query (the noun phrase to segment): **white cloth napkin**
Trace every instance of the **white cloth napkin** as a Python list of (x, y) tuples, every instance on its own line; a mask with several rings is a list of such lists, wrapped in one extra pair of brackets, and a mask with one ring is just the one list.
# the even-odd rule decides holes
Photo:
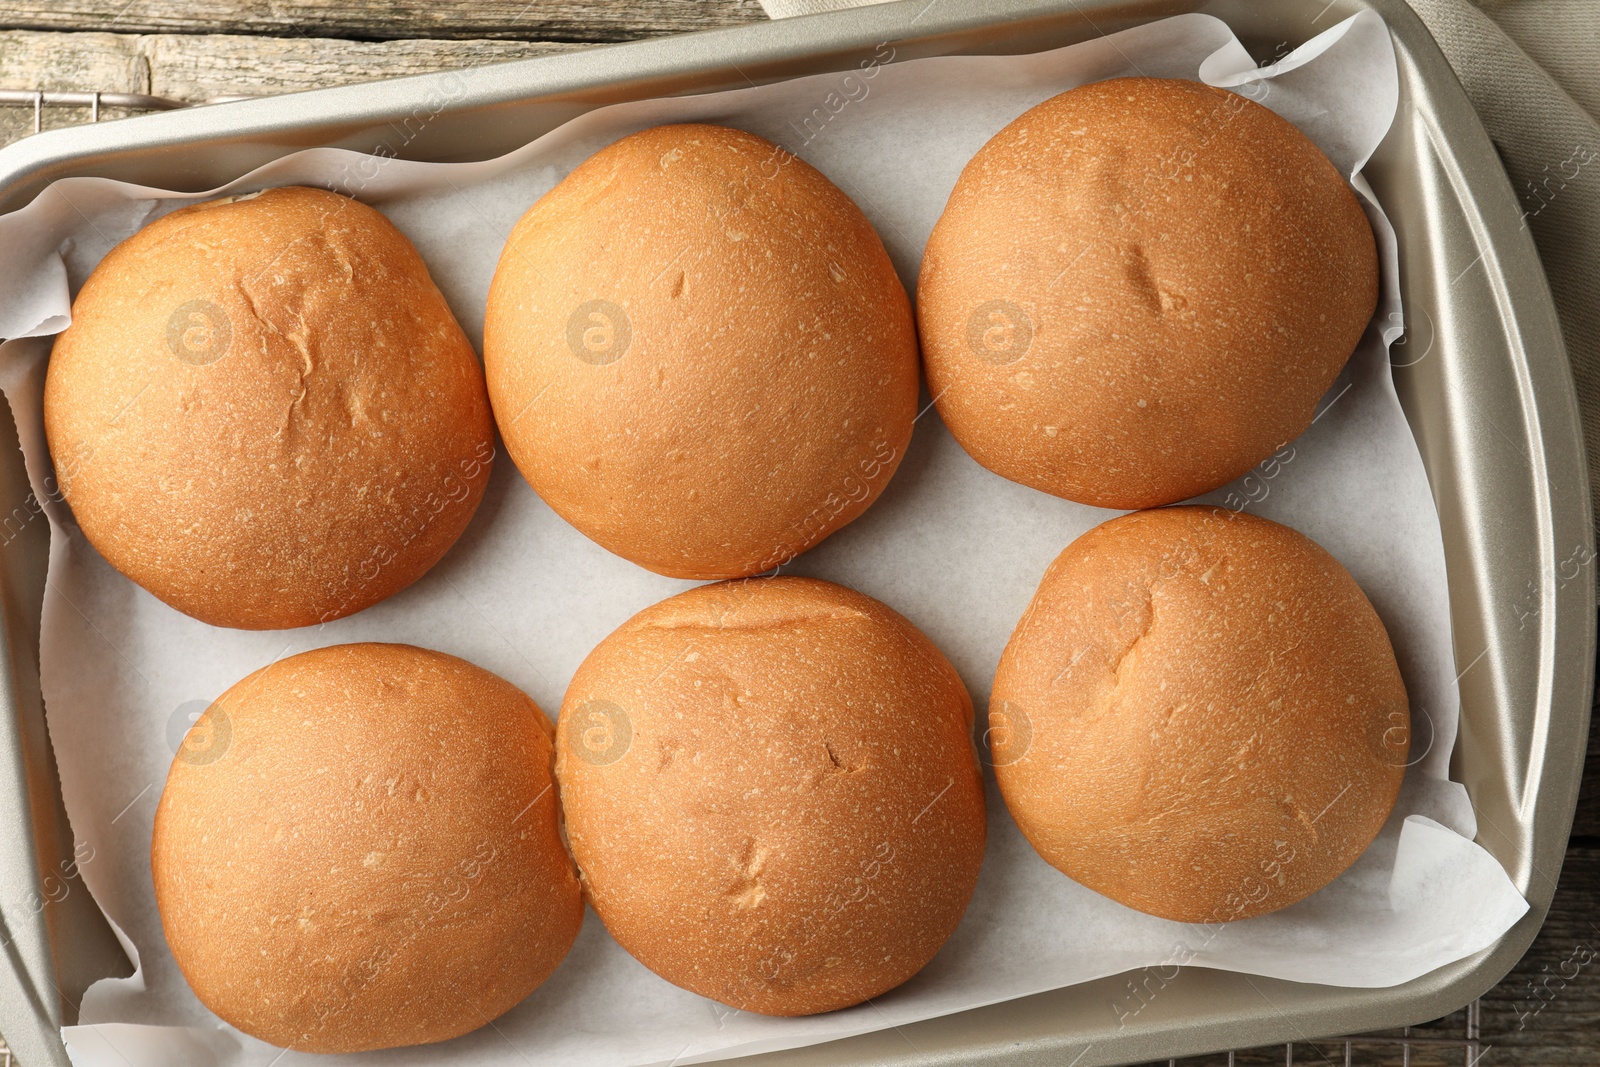
[(1585, 434), (1591, 487), (1600, 486), (1600, 121), (1600, 0), (1484, 0), (1481, 9), (1461, 0), (1407, 0), (1436, 38), (1495, 144), (1522, 205), (1554, 296), (1575, 382)]

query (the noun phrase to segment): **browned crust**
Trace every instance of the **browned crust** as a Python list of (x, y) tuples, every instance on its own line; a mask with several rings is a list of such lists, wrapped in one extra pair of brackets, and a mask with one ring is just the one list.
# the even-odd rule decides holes
[(113, 249), (93, 272), (74, 303), (72, 324), (54, 343), (44, 394), (45, 426), (62, 489), (85, 536), (117, 569), (178, 610), (215, 625), (259, 629), (301, 626), (348, 615), (398, 592), (435, 564), (467, 525), (486, 487), (495, 445), (481, 367), (414, 247), (376, 210), (329, 191), (294, 187), (183, 208), (145, 227)]
[(1247, 471), (1309, 426), (1316, 405), (1352, 352), (1377, 306), (1378, 266), (1371, 228), (1352, 190), (1324, 155), (1290, 123), (1240, 95), (1188, 81), (1128, 77), (1085, 85), (1047, 100), (1005, 127), (968, 162), (927, 245), (918, 284), (918, 317), (930, 390), (951, 433), (978, 462), (1009, 479), (1085, 504), (1122, 509), (1169, 504), (1215, 489)]
[[(970, 737), (971, 701), (950, 662), (906, 620), (875, 600), (823, 581), (777, 577), (701, 587), (656, 604), (625, 623), (586, 658), (564, 699), (557, 739), (557, 769), (569, 837), (591, 904), (623, 947), (668, 981), (738, 1008), (773, 1015), (800, 1015), (846, 1007), (898, 985), (923, 967), (955, 929), (974, 890), (985, 842), (984, 798)], [(622, 722), (629, 735), (624, 753), (608, 752)]]
[(740, 577), (772, 569), (859, 516), (881, 492), (903, 457), (915, 416), (919, 369), (914, 326), (905, 292), (875, 231), (853, 202), (814, 168), (757, 136), (718, 126), (678, 125), (650, 129), (622, 139), (590, 158), (535, 204), (512, 231), (490, 290), (485, 330), (486, 365), (494, 411), (512, 458), (537, 492), (557, 513), (608, 550), (661, 574), (696, 579)]
[(182, 750), (172, 766), (156, 815), (151, 860), (157, 900), (169, 948), (196, 995), (216, 1014), (252, 1036), (297, 1051), (344, 1052), (434, 1042), (468, 1032), (507, 1011), (548, 977), (572, 946), (583, 916), (580, 888), (560, 835), (553, 781), (550, 722), (529, 698), (501, 678), (452, 656), (402, 645), (354, 643), (306, 652), (260, 669), (220, 696), (196, 726), (224, 749), (216, 759)]
[(1186, 507), (1141, 512), (1108, 521), (1077, 539), (1053, 562), (1000, 660), (991, 707), (997, 777), (1011, 815), (1041, 856), (1077, 881), (1132, 908), (1185, 922), (1217, 922), (1274, 912), (1316, 891), (1345, 870), (1374, 839), (1395, 803), (1407, 763), (1410, 725), (1406, 692), (1383, 624), (1348, 571), (1309, 538), (1271, 521), (1219, 509)]

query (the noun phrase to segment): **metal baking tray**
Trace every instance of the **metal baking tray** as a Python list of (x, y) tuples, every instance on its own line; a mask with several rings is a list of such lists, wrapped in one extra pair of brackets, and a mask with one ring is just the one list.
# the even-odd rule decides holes
[[(1493, 948), (1392, 989), (1352, 989), (1286, 982), (1198, 968), (1146, 969), (874, 1034), (749, 1059), (766, 1067), (853, 1063), (1090, 1065), (1156, 1059), (1410, 1024), (1448, 1014), (1496, 984), (1528, 947), (1546, 916), (1564, 856), (1585, 750), (1596, 635), (1593, 534), (1578, 412), (1558, 322), (1535, 248), (1494, 148), (1440, 51), (1404, 0), (902, 0), (877, 6), (476, 68), (470, 79), (447, 73), (213, 106), (44, 133), (0, 150), (0, 213), (21, 208), (54, 179), (91, 174), (183, 190), (209, 189), (282, 155), (310, 146), (333, 146), (421, 160), (460, 161), (499, 156), (596, 106), (647, 97), (700, 93), (855, 67), (890, 42), (896, 60), (955, 53), (1017, 54), (1061, 46), (1190, 9), (1221, 16), (1259, 59), (1267, 60), (1366, 7), (1388, 22), (1398, 56), (1402, 94), (1394, 127), (1365, 171), (1398, 231), (1407, 330), (1394, 378), (1429, 474), (1444, 533), (1461, 699), (1461, 730), (1452, 766), (1476, 807), (1480, 841), (1505, 867), (1531, 909)], [(20, 522), (0, 551), (0, 913), (6, 936), (0, 971), (0, 1031), (27, 1067), (69, 1063), (60, 1036), (90, 982), (129, 969), (116, 939), (79, 880), (39, 698), (38, 647), (47, 555), (46, 524)], [(26, 508), (29, 491), (10, 415), (0, 416), (0, 500)], [(1139, 995), (1148, 1005), (1121, 1026), (1115, 1006)]]

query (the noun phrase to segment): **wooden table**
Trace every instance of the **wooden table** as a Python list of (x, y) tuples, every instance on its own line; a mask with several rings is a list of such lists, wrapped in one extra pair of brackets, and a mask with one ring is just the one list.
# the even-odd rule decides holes
[[(200, 101), (222, 96), (271, 94), (517, 58), (613, 42), (766, 19), (756, 0), (479, 0), (451, 3), (420, 0), (0, 0), (0, 89), (103, 90)], [(1591, 739), (1585, 786), (1555, 901), (1542, 933), (1518, 967), (1480, 1002), (1480, 1065), (1600, 1065), (1600, 744)], [(1412, 1046), (1409, 1062), (1418, 1066), (1467, 1063), (1463, 1046), (1442, 1044)], [(0, 108), (0, 144), (32, 132), (32, 111)], [(1344, 1063), (1344, 1046), (1297, 1044), (1293, 1061), (1306, 1064)], [(1402, 1063), (1402, 1049), (1393, 1044), (1353, 1046), (1355, 1063)], [(1466, 1011), (1412, 1031), (1413, 1035), (1443, 1039), (1465, 1035)], [(84, 109), (47, 109), (45, 127), (88, 121)], [(1241, 1054), (1239, 1063), (1284, 1063), (1284, 1047)], [(1185, 1062), (1226, 1062), (1225, 1056)]]

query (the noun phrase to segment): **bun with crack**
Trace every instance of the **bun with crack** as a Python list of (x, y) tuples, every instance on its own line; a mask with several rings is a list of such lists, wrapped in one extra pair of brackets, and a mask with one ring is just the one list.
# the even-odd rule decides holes
[(788, 1017), (847, 1007), (897, 986), (921, 969), (954, 931), (972, 895), (985, 848), (984, 792), (971, 740), (971, 701), (954, 669), (933, 644), (904, 618), (871, 598), (820, 580), (784, 577), (700, 586), (645, 609), (600, 643), (581, 665), (563, 701), (557, 736), (557, 771), (569, 838), (591, 904), (622, 947), (669, 982), (743, 1010)]
[(405, 588), (438, 561), (464, 530), (485, 490), (495, 446), (481, 366), (415, 248), (381, 213), (356, 201), (321, 189), (288, 187), (247, 197), (198, 203), (164, 216), (117, 245), (96, 267), (73, 303), (72, 324), (54, 342), (44, 393), (45, 426), (62, 491), (84, 536), (114, 567), (172, 607), (213, 625), (250, 629), (294, 628), (350, 615)]
[(1284, 525), (1216, 508), (1176, 506), (1111, 519), (1078, 538), (1052, 563), (1002, 656), (993, 686), (990, 735), (1000, 790), (1015, 821), (1042, 857), (1075, 880), (1131, 908), (1186, 923), (1219, 922), (1275, 912), (1321, 889), (1351, 865), (1379, 833), (1395, 803), (1407, 765), (1409, 722), (1407, 695), (1385, 627), (1350, 573), (1315, 542)]
[(1378, 290), (1377, 254), (1371, 227), (1349, 184), (1317, 147), (1288, 121), (1241, 95), (1190, 81), (1124, 77), (1085, 85), (1044, 101), (1001, 130), (967, 163), (927, 244), (918, 285), (918, 319), (930, 392), (953, 435), (979, 463), (1004, 477), (1057, 496), (1100, 507), (1134, 509), (1174, 503), (1215, 489), (1242, 475), (1305, 429), (1374, 314)]

